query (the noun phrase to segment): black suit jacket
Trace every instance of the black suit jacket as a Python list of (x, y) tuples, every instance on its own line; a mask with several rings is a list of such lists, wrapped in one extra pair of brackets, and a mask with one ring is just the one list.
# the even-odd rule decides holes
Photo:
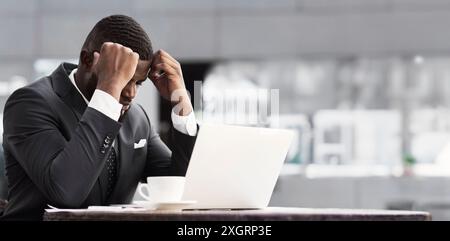
[[(172, 137), (175, 144), (172, 152), (162, 141), (153, 128), (145, 111), (137, 104), (133, 104), (118, 123), (95, 109), (88, 107), (67, 76), (77, 65), (62, 63), (52, 74), (16, 91), (9, 97), (4, 110), (4, 129), (3, 142), (9, 191), (8, 196), (8, 204), (1, 219), (5, 220), (16, 219), (41, 220), (44, 210), (48, 204), (66, 208), (79, 208), (91, 205), (104, 205), (114, 203), (129, 203), (132, 199), (139, 181), (148, 176), (163, 175), (185, 175), (196, 137), (187, 136), (172, 128)], [(119, 153), (118, 168), (118, 178), (114, 189), (109, 199), (105, 197), (107, 183), (104, 165), (111, 149), (112, 140), (116, 138)], [(148, 144), (143, 148), (134, 149), (134, 144), (145, 138)]]

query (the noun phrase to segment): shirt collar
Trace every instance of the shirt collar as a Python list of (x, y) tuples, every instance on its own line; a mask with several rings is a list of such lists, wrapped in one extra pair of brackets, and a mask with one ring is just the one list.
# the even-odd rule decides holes
[(72, 70), (69, 76), (69, 78), (71, 81), (71, 82), (82, 97), (86, 103), (87, 104), (89, 104), (89, 100), (87, 100), (87, 99), (82, 93), (76, 84), (75, 79), (75, 77), (74, 76), (77, 71), (77, 68), (76, 68)]

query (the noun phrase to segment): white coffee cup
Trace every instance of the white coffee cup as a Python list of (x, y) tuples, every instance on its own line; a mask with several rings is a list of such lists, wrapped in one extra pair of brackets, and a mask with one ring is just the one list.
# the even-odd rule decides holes
[[(172, 202), (181, 201), (182, 196), (184, 191), (185, 177), (177, 176), (156, 176), (154, 177), (147, 177), (147, 184), (142, 184), (138, 187), (138, 191), (141, 196), (145, 199), (152, 202)], [(147, 195), (142, 189), (146, 189)]]

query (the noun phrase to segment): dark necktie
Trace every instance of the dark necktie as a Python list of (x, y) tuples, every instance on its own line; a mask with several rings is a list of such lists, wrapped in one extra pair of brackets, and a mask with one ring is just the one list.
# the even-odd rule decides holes
[(114, 186), (116, 182), (117, 176), (117, 162), (116, 153), (114, 147), (112, 147), (110, 153), (106, 162), (106, 166), (107, 176), (108, 177), (106, 197), (109, 198), (109, 197), (113, 190)]

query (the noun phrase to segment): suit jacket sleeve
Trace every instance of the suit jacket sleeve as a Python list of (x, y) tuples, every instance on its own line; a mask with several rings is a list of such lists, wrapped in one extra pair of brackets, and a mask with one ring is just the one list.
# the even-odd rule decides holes
[(159, 135), (153, 127), (147, 117), (150, 127), (149, 137), (147, 139), (147, 160), (144, 172), (142, 178), (144, 181), (147, 176), (185, 176), (196, 138), (196, 136), (185, 135), (172, 127), (171, 130), (171, 136), (173, 145), (171, 151), (161, 139)]
[(22, 88), (12, 94), (5, 105), (4, 116), (4, 143), (34, 183), (46, 197), (51, 204), (66, 207), (79, 207), (90, 192), (103, 168), (107, 156), (111, 148), (112, 141), (119, 131), (121, 124), (92, 108), (87, 107), (69, 141), (62, 135), (60, 129), (61, 120), (57, 120), (57, 116), (52, 111), (51, 106), (42, 95), (32, 88)]

